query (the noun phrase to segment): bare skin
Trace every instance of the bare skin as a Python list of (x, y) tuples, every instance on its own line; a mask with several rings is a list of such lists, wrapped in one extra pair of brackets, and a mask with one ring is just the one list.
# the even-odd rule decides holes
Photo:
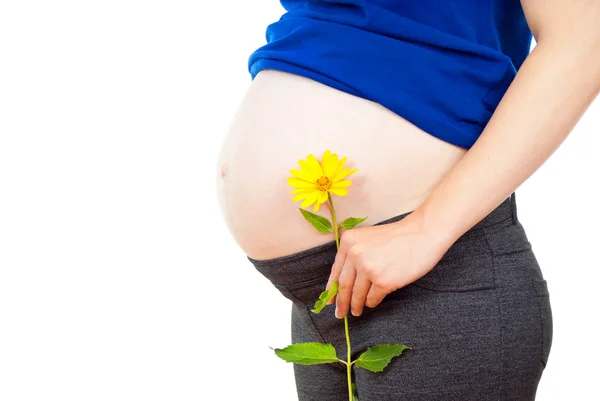
[[(379, 104), (343, 92), (304, 77), (275, 70), (263, 70), (256, 76), (243, 99), (224, 140), (216, 169), (218, 193), (222, 211), (233, 237), (246, 254), (255, 259), (268, 259), (291, 254), (333, 240), (334, 234), (321, 234), (305, 221), (298, 210), (302, 202), (293, 202), (292, 188), (287, 182), (291, 169), (298, 168), (298, 160), (306, 158), (310, 152), (320, 159), (326, 149), (348, 158), (346, 166), (360, 169), (349, 178), (353, 183), (345, 197), (335, 196), (336, 215), (340, 218), (369, 216), (363, 225), (371, 225), (388, 218), (414, 209), (420, 204), (435, 185), (467, 150), (428, 134)], [(330, 218), (330, 211), (323, 205), (317, 213)]]

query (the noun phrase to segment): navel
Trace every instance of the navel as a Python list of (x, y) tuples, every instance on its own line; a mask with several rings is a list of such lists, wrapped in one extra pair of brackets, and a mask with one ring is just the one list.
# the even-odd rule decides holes
[(222, 165), (221, 166), (221, 177), (225, 177), (227, 173), (228, 169), (228, 166), (227, 161), (223, 161)]

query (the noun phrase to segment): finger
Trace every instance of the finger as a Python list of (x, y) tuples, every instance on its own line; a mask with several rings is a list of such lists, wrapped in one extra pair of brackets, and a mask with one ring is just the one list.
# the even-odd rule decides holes
[[(339, 282), (339, 278), (344, 264), (347, 258), (347, 252), (345, 248), (340, 248), (337, 253), (332, 268), (326, 287), (328, 290), (330, 286), (335, 280)], [(337, 296), (334, 296), (328, 303), (329, 306), (334, 303)]]
[(342, 318), (348, 313), (350, 301), (356, 275), (356, 271), (350, 259), (347, 257), (339, 278), (339, 283), (338, 292), (336, 298), (336, 310), (335, 314), (337, 318)]
[[(344, 232), (339, 242), (339, 246), (331, 271), (326, 288), (329, 289), (330, 285), (335, 281), (339, 281), (339, 277), (348, 255), (348, 252), (352, 245), (354, 236), (353, 234), (354, 230), (350, 230)], [(337, 301), (337, 296), (335, 296), (327, 304), (330, 305)]]
[(334, 262), (332, 266), (330, 275), (327, 284), (326, 289), (329, 289), (331, 283), (338, 280), (343, 266), (345, 262), (346, 256), (346, 252), (341, 249), (337, 251)]
[(381, 303), (382, 299), (388, 294), (384, 289), (379, 286), (372, 284), (367, 295), (365, 305), (369, 307), (369, 308), (373, 308)]
[(364, 273), (357, 272), (357, 274), (352, 293), (351, 304), (351, 311), (354, 316), (359, 316), (362, 314), (367, 297), (367, 295), (371, 287), (371, 282)]

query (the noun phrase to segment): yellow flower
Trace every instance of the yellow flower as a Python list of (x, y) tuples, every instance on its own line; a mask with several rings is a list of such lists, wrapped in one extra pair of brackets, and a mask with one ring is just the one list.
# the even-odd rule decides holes
[(314, 212), (318, 211), (320, 204), (325, 203), (328, 199), (328, 193), (340, 196), (345, 196), (348, 192), (347, 187), (351, 185), (351, 181), (343, 179), (349, 175), (358, 171), (358, 169), (352, 169), (344, 166), (347, 156), (338, 161), (338, 154), (331, 154), (329, 149), (324, 152), (321, 164), (312, 154), (309, 154), (306, 160), (300, 160), (299, 163), (301, 170), (293, 169), (290, 171), (293, 176), (288, 178), (289, 185), (295, 188), (291, 193), (296, 195), (292, 201), (304, 200), (300, 207), (304, 208), (314, 204)]

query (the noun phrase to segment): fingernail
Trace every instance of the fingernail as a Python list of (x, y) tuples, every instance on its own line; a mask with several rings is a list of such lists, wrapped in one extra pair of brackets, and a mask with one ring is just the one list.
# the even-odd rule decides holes
[(335, 313), (335, 317), (339, 319), (340, 318), (342, 317), (338, 315), (340, 314), (339, 313), (337, 308), (336, 306)]

